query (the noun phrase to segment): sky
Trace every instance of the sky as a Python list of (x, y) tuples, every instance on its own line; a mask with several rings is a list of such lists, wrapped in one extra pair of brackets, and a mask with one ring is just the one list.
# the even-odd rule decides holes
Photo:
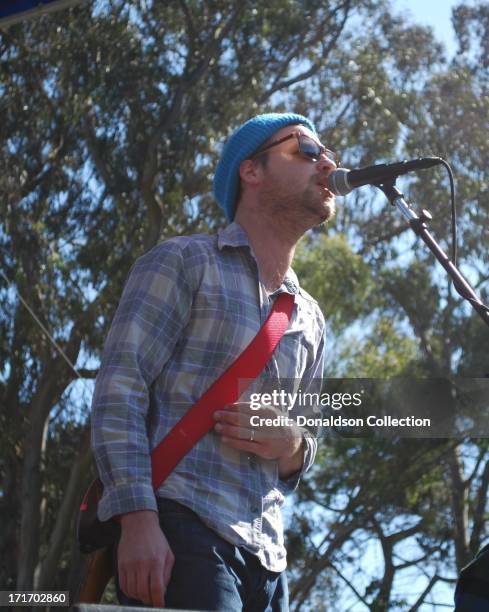
[(450, 56), (455, 52), (455, 42), (453, 29), (451, 23), (451, 12), (453, 7), (461, 3), (461, 0), (393, 0), (393, 5), (399, 12), (410, 13), (412, 20), (419, 23), (432, 26), (434, 29), (436, 38), (445, 44)]

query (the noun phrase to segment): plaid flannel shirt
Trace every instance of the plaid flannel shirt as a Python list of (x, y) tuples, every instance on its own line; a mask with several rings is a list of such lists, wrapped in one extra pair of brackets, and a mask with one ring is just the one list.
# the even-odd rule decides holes
[(99, 472), (104, 485), (104, 493), (99, 505), (99, 518), (104, 521), (115, 515), (146, 509), (157, 510), (156, 496), (173, 499), (194, 510), (206, 524), (228, 541), (257, 555), (265, 568), (281, 572), (286, 566), (281, 509), (285, 494), (296, 487), (301, 474), (313, 464), (317, 444), (314, 436), (304, 434), (304, 462), (301, 472), (285, 480), (279, 478), (276, 461), (263, 459), (225, 447), (214, 430), (205, 435), (182, 460), (156, 493), (152, 490), (150, 453), (169, 430), (246, 347), (257, 333), (270, 312), (275, 296), (285, 291), (295, 295), (295, 305), (291, 322), (267, 366), (246, 392), (247, 396), (261, 389), (263, 384), (290, 392), (299, 389), (305, 391), (321, 381), (323, 366), (324, 320), (318, 305), (299, 285), (295, 273), (289, 270), (280, 288), (269, 297), (260, 281), (257, 264), (245, 232), (237, 223), (233, 223), (216, 236), (200, 235), (173, 238), (155, 247), (136, 261), (130, 273), (107, 338), (93, 398), (92, 443)]

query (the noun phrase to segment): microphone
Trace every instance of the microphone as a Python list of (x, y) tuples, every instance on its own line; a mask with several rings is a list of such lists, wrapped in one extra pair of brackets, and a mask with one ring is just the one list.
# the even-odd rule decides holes
[(406, 160), (394, 163), (374, 165), (352, 170), (344, 168), (339, 168), (331, 173), (328, 178), (328, 189), (336, 195), (345, 195), (349, 193), (354, 189), (366, 185), (376, 185), (410, 172), (429, 168), (442, 163), (442, 159), (438, 157), (426, 157), (412, 160)]

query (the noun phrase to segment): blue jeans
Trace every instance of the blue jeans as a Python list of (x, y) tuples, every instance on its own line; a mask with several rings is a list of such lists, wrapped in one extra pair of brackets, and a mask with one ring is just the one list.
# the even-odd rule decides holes
[[(165, 606), (169, 608), (204, 611), (235, 612), (288, 612), (288, 590), (285, 572), (279, 573), (270, 571), (262, 567), (257, 557), (242, 548), (230, 544), (205, 525), (193, 511), (178, 503), (168, 499), (158, 500), (160, 524), (175, 557), (175, 561), (165, 597)], [(117, 563), (115, 558), (115, 570), (117, 595), (121, 605), (142, 606), (141, 602), (129, 598), (120, 590), (117, 573)]]

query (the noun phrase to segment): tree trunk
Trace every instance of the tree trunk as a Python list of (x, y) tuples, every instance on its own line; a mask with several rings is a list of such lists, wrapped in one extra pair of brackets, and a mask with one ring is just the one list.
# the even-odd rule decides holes
[(455, 545), (456, 561), (457, 571), (460, 572), (463, 567), (469, 562), (471, 557), (470, 552), (468, 533), (468, 486), (464, 479), (463, 464), (460, 454), (459, 447), (455, 447), (450, 451), (449, 458), (450, 480), (452, 506), (453, 526), (453, 537)]
[(47, 555), (37, 571), (37, 576), (35, 588), (41, 590), (49, 590), (53, 586), (60, 557), (67, 538), (74, 538), (74, 534), (68, 532), (82, 495), (87, 473), (89, 469), (92, 456), (90, 446), (90, 427), (87, 426), (78, 458), (73, 466), (63, 499), (49, 543)]
[(38, 390), (30, 407), (30, 413), (27, 425), (28, 429), (24, 439), (24, 458), (21, 476), (21, 514), (19, 548), (17, 563), (17, 582), (16, 589), (21, 590), (32, 590), (33, 584), (34, 570), (37, 564), (39, 552), (41, 489), (42, 482), (41, 469), (41, 463), (43, 444), (47, 430), (49, 413), (62, 391), (69, 382), (62, 380), (55, 359), (46, 365), (40, 381)]

